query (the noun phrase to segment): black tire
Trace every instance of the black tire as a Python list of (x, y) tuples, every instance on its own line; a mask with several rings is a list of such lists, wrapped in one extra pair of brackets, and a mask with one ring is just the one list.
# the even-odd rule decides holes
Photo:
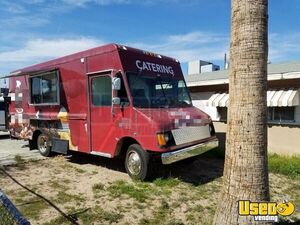
[(151, 156), (147, 151), (143, 150), (139, 144), (134, 144), (130, 145), (127, 151), (125, 159), (125, 167), (126, 171), (131, 178), (136, 180), (140, 180), (143, 181), (147, 179), (152, 175), (151, 164), (150, 162)]
[(52, 156), (51, 155), (51, 146), (49, 145), (49, 141), (47, 136), (46, 135), (41, 133), (41, 135), (40, 133), (37, 139), (37, 149), (39, 150), (40, 154), (46, 157)]

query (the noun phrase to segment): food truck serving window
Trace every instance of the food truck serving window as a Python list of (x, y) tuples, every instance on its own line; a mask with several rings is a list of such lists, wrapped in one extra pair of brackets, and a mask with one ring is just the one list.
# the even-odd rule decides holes
[(59, 81), (58, 72), (56, 71), (50, 71), (52, 72), (47, 72), (32, 76), (29, 78), (30, 88), (30, 98), (31, 104), (41, 104), (46, 105), (59, 104)]

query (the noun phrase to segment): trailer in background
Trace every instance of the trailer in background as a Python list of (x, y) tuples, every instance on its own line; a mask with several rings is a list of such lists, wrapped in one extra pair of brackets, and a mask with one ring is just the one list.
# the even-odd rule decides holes
[(0, 88), (0, 131), (8, 131), (8, 106), (10, 102), (10, 97), (8, 97), (8, 88)]

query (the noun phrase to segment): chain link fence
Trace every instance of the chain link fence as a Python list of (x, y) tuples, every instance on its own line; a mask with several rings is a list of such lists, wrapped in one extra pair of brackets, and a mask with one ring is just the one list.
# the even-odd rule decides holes
[(0, 225), (30, 225), (30, 223), (24, 218), (13, 204), (7, 197), (4, 193), (0, 191)]

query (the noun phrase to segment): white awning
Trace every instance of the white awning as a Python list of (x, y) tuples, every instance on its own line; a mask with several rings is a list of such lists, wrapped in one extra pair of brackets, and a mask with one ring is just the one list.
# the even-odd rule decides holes
[[(299, 96), (299, 89), (284, 89), (280, 90), (273, 90), (267, 91), (267, 106), (270, 107), (289, 107), (296, 106), (300, 105)], [(227, 93), (215, 93), (209, 98), (207, 102), (207, 106), (220, 107), (227, 107), (229, 103), (229, 94)]]
[[(273, 91), (268, 91), (268, 105), (270, 107), (287, 107), (298, 106), (299, 104), (299, 90), (295, 89), (289, 89), (287, 90), (281, 90)], [(269, 96), (270, 95), (270, 98)], [(270, 92), (270, 94), (269, 93)]]
[(209, 98), (207, 102), (207, 106), (213, 106), (213, 102), (217, 96), (218, 97), (220, 94), (221, 93), (216, 93), (214, 94)]
[(220, 108), (221, 107), (227, 107), (229, 102), (229, 94), (226, 93), (220, 100), (218, 104)]
[(207, 106), (220, 107), (226, 107), (228, 106), (229, 94), (227, 93), (216, 93), (214, 94), (208, 99)]

